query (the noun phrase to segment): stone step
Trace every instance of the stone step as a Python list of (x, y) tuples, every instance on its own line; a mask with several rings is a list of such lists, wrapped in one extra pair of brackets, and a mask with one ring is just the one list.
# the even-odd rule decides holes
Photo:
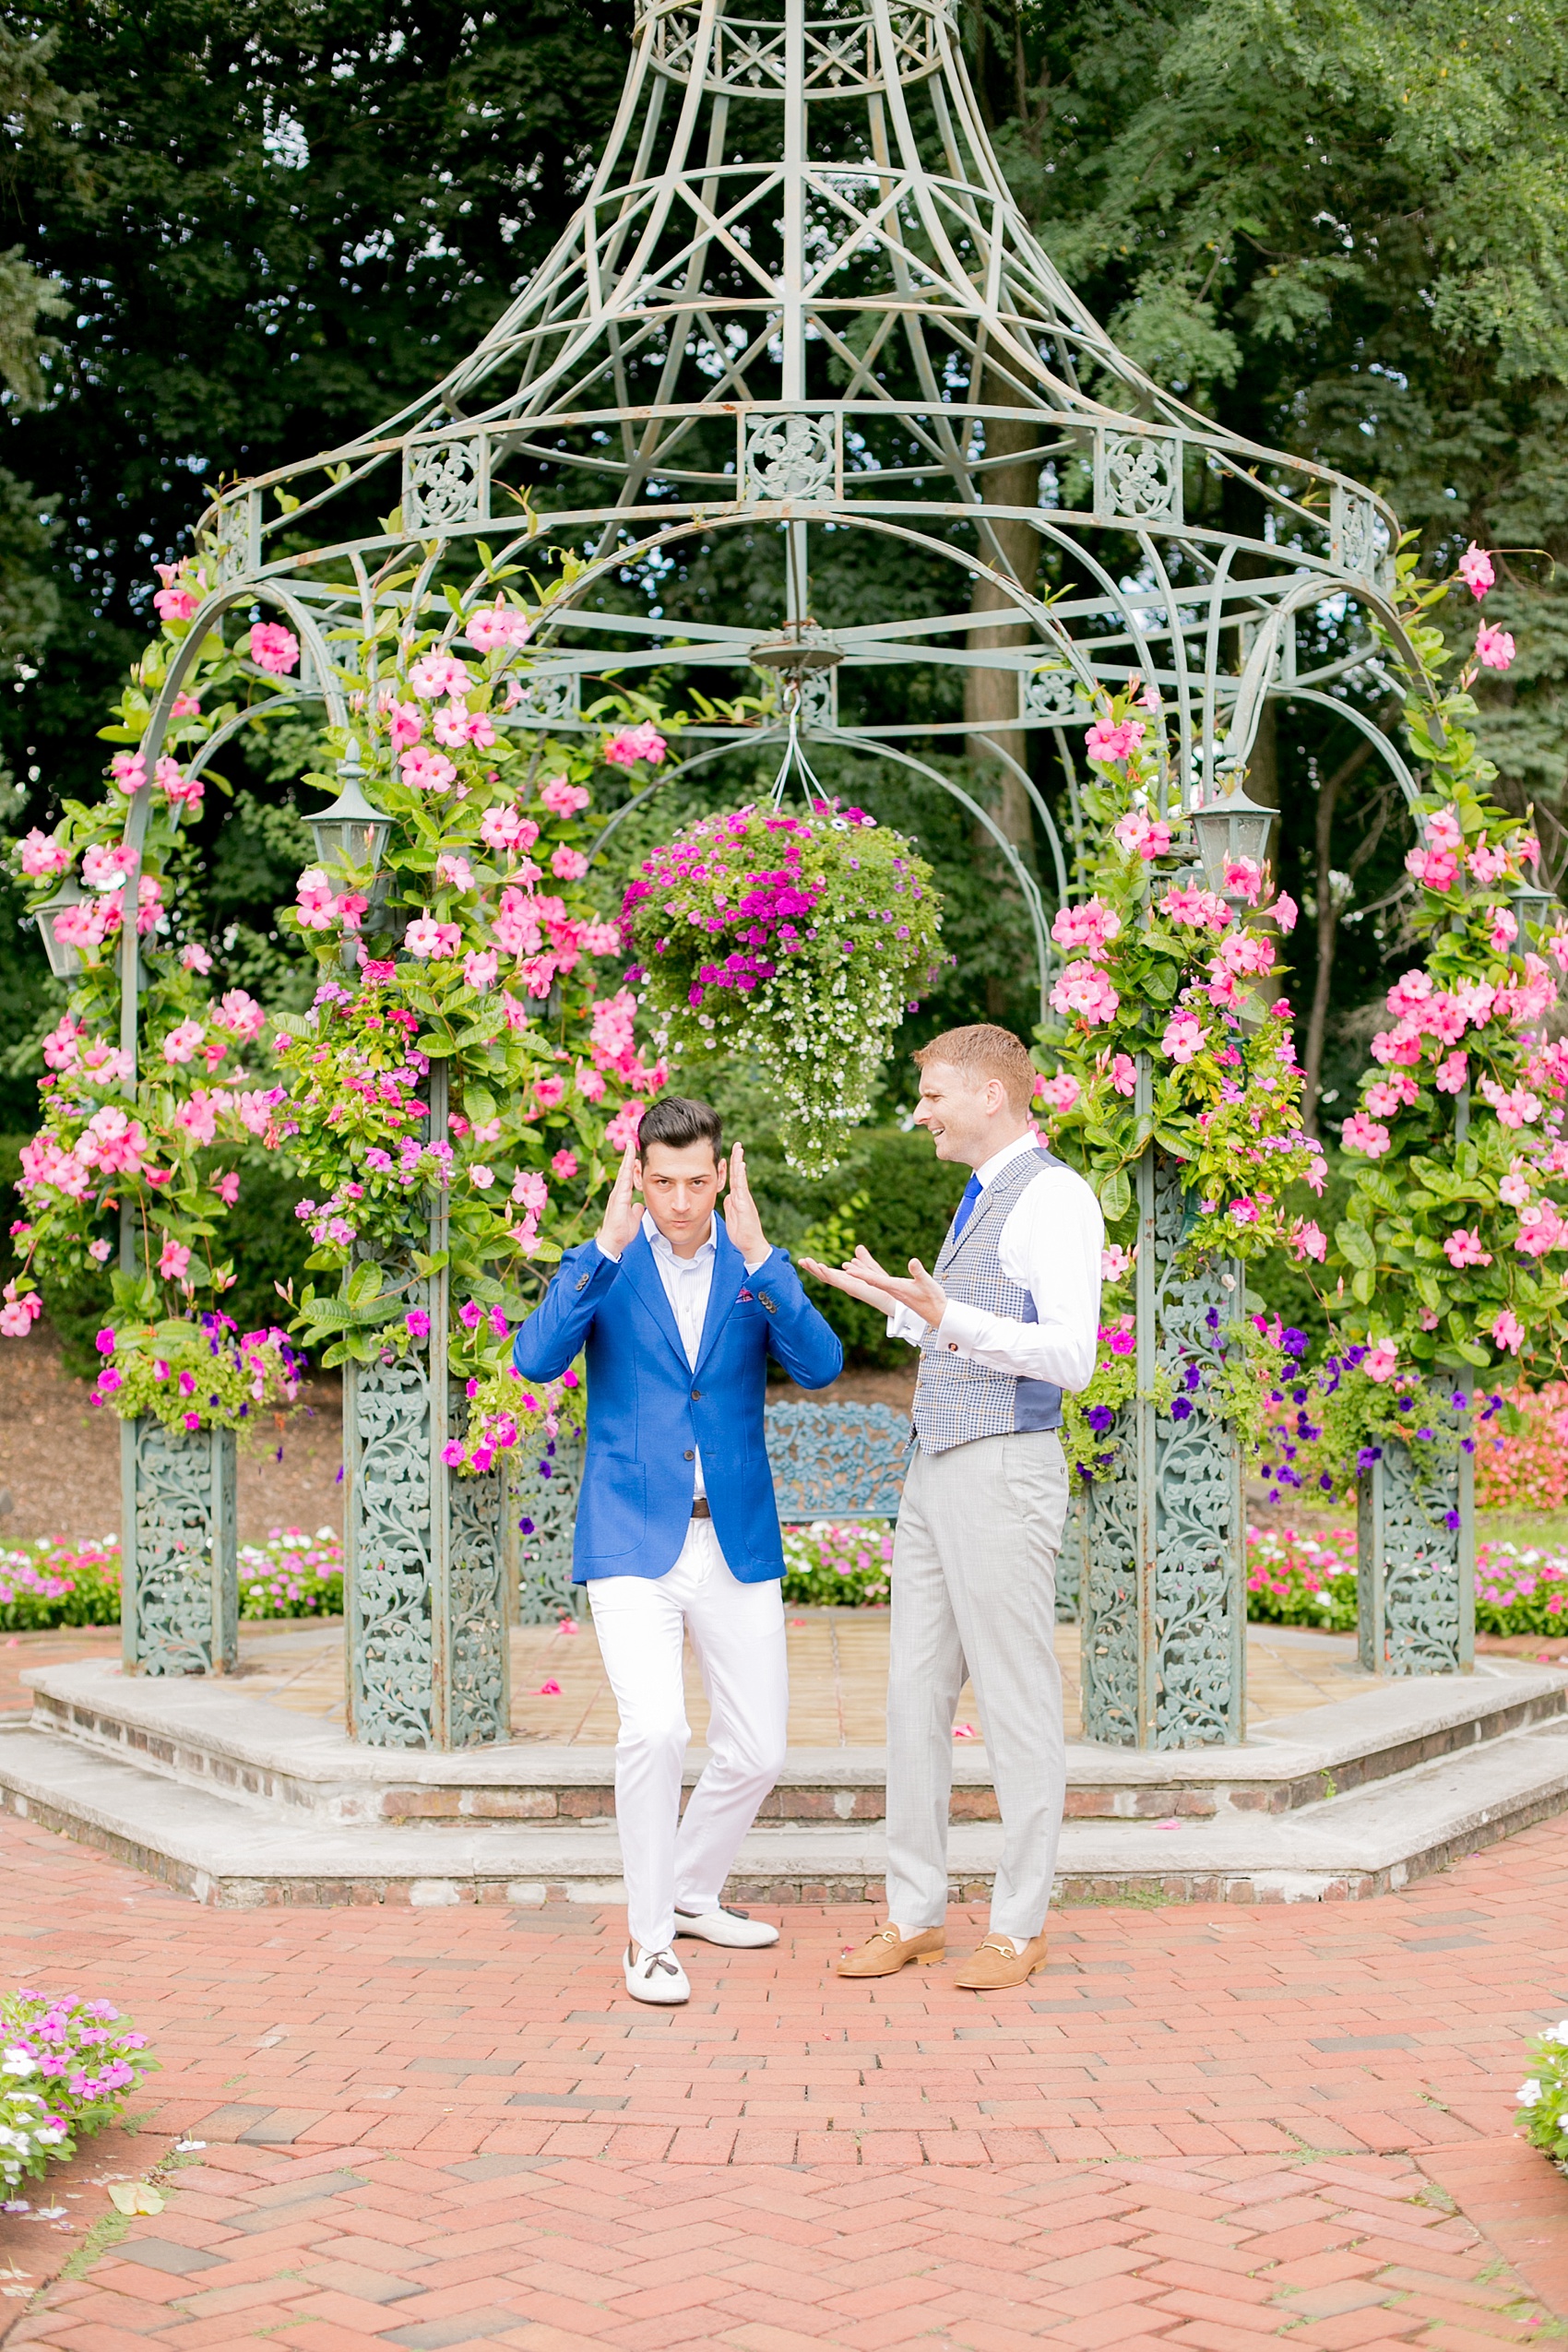
[[(132, 1757), (145, 1769), (181, 1783), (342, 1824), (589, 1823), (613, 1819), (613, 1750), (528, 1740), (450, 1755), (359, 1747), (331, 1723), (245, 1695), (244, 1681), (124, 1678), (113, 1659), (30, 1669), (35, 1727), (105, 1755)], [(1568, 1673), (1501, 1657), (1463, 1677), (1400, 1680), (1256, 1729), (1244, 1746), (1146, 1752), (1082, 1742), (1069, 1745), (1066, 1814), (1069, 1821), (1216, 1820), (1289, 1813), (1543, 1723), (1568, 1719)], [(759, 1819), (764, 1825), (876, 1822), (885, 1817), (885, 1752), (878, 1748), (794, 1750)], [(956, 1824), (997, 1820), (992, 1769), (982, 1743), (956, 1743), (951, 1818)], [(705, 1752), (694, 1749), (686, 1764), (688, 1786), (701, 1770)]]
[[(22, 1727), (0, 1736), (0, 1798), (12, 1812), (87, 1841), (207, 1902), (221, 1905), (506, 1902), (532, 1907), (555, 1898), (600, 1905), (622, 1899), (614, 1823), (465, 1823), (446, 1825), (328, 1821), (247, 1794), (218, 1794), (44, 1730)], [(1568, 1722), (1557, 1718), (1409, 1768), (1402, 1775), (1276, 1815), (1260, 1812), (1160, 1823), (1074, 1819), (1064, 1824), (1059, 1864), (1059, 1899), (1069, 1902), (1132, 1897), (1213, 1901), (1356, 1899), (1384, 1892), (1568, 1807)], [(760, 1825), (746, 1841), (731, 1883), (731, 1900), (810, 1905), (879, 1895), (885, 1871), (884, 1834), (875, 1823), (820, 1823)], [(956, 1899), (984, 1895), (1000, 1857), (999, 1825), (968, 1822), (952, 1829), (949, 1869)]]

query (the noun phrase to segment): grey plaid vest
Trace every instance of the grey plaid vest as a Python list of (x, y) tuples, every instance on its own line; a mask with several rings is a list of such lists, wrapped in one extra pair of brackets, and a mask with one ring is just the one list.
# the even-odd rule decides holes
[[(930, 1331), (923, 1340), (912, 1417), (917, 1441), (923, 1454), (934, 1455), (996, 1434), (1054, 1430), (1062, 1424), (1062, 1392), (1056, 1384), (1003, 1374), (951, 1349)], [(982, 1192), (964, 1229), (956, 1240), (951, 1228), (936, 1264), (935, 1274), (950, 1299), (1023, 1323), (1039, 1320), (1031, 1294), (1003, 1273), (997, 1253), (1007, 1215), (1043, 1170), (1063, 1164), (1041, 1146), (1031, 1154), (1019, 1154)]]

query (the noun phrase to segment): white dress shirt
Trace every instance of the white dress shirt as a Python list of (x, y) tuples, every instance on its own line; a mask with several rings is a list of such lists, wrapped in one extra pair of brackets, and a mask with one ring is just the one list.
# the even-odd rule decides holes
[[(707, 1235), (691, 1257), (682, 1259), (645, 1208), (641, 1229), (648, 1241), (690, 1367), (695, 1370), (710, 1294), (716, 1253), (715, 1225), (711, 1218)], [(700, 1449), (695, 1455), (695, 1498), (707, 1495)], [(761, 1257), (744, 1262), (748, 1276), (757, 1271), (771, 1253), (766, 1251)], [(600, 1239), (597, 1245), (601, 1253), (618, 1264), (620, 1253), (608, 1249)]]
[[(997, 1241), (1002, 1272), (1031, 1296), (1039, 1320), (1028, 1324), (950, 1299), (938, 1329), (938, 1340), (998, 1372), (1081, 1392), (1093, 1375), (1097, 1351), (1104, 1227), (1099, 1204), (1089, 1185), (1074, 1170), (1059, 1167), (1040, 1170), (1007, 1215)], [(1019, 1156), (1039, 1146), (1032, 1131), (992, 1157), (975, 1170), (982, 1190), (971, 1216), (982, 1213), (985, 1188)], [(918, 1347), (930, 1327), (916, 1310), (901, 1306), (887, 1321), (887, 1333)]]

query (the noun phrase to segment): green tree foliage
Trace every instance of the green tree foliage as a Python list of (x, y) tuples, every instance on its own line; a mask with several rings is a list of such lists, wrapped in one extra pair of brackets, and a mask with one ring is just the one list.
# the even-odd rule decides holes
[[(1422, 538), (1423, 569), (1446, 569), (1470, 539), (1508, 552), (1486, 615), (1517, 635), (1520, 660), (1485, 693), (1481, 735), (1512, 806), (1536, 802), (1558, 871), (1568, 856), (1568, 574), (1553, 572), (1568, 547), (1568, 18), (1552, 0), (986, 0), (972, 48), (1008, 173), (1063, 270), (1130, 350), (1163, 383), (1242, 433), (1323, 459), (1379, 489)], [(1340, 777), (1324, 868), (1347, 878), (1374, 824), (1384, 828), (1354, 876), (1356, 897), (1339, 924), (1334, 1027), (1377, 985), (1402, 932), (1398, 910), (1372, 911), (1399, 884), (1408, 829), (1388, 807), (1376, 763)], [(1258, 746), (1263, 783), (1280, 794), (1285, 875), (1318, 920), (1343, 883), (1319, 892), (1316, 795), (1359, 751), (1351, 729), (1297, 706)], [(1316, 924), (1305, 922), (1290, 948), (1302, 1010), (1313, 992)], [(1331, 1095), (1345, 1087), (1351, 1059), (1330, 1043)], [(1376, 716), (1386, 700), (1374, 679), (1350, 690)], [(1191, 487), (1223, 526), (1210, 484)]]

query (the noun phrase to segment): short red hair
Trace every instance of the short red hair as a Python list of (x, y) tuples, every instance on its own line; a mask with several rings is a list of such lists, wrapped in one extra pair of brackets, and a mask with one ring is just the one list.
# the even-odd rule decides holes
[(944, 1033), (915, 1051), (912, 1059), (922, 1071), (928, 1063), (940, 1063), (955, 1068), (974, 1087), (994, 1078), (1004, 1086), (1011, 1110), (1020, 1114), (1028, 1111), (1032, 1101), (1037, 1073), (1028, 1050), (1014, 1033), (990, 1023), (966, 1026)]

